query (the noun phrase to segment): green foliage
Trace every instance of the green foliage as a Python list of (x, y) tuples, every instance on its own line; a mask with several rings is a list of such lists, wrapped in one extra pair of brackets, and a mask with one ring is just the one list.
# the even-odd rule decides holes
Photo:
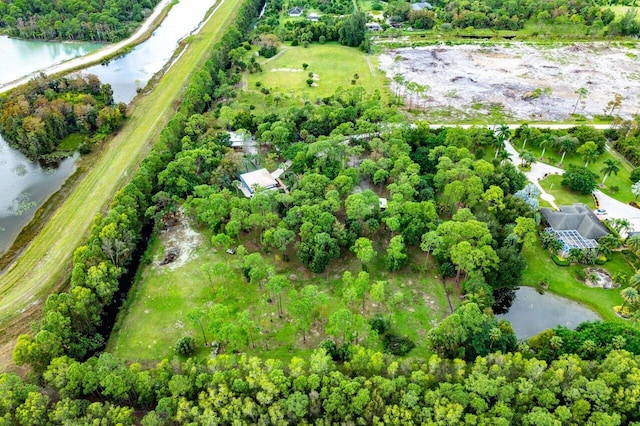
[(399, 336), (395, 334), (387, 332), (383, 337), (382, 340), (385, 352), (398, 356), (403, 356), (407, 354), (415, 347), (415, 343), (408, 338), (403, 336)]
[(552, 254), (551, 257), (554, 263), (559, 266), (569, 266), (571, 262), (570, 261), (569, 259), (561, 259), (558, 255), (554, 254)]
[[(26, 86), (13, 91), (8, 95), (0, 99), (0, 132), (11, 145), (34, 160), (53, 152), (64, 142), (62, 149), (72, 149), (85, 139), (100, 139), (119, 128), (124, 121), (126, 114), (126, 104), (113, 105), (112, 88), (109, 84), (102, 84), (95, 75), (77, 75), (73, 77), (48, 78), (42, 75), (30, 81)], [(90, 151), (90, 144), (83, 142), (82, 146)]]
[(4, 2), (0, 7), (0, 24), (10, 36), (28, 39), (39, 39), (82, 40), (104, 42), (114, 42), (128, 37), (139, 24), (159, 2), (159, 0), (148, 0), (132, 3), (125, 0), (115, 0), (111, 2), (101, 0), (90, 2), (86, 1), (70, 2), (42, 2), (35, 4), (17, 2), (9, 9)]
[(581, 167), (573, 165), (570, 165), (563, 175), (562, 184), (563, 186), (567, 186), (572, 190), (582, 194), (590, 194), (596, 189), (597, 185), (596, 179), (597, 175), (585, 167)]
[(184, 336), (177, 341), (175, 345), (175, 349), (177, 353), (183, 356), (188, 357), (194, 354), (195, 346), (195, 339), (190, 336)]

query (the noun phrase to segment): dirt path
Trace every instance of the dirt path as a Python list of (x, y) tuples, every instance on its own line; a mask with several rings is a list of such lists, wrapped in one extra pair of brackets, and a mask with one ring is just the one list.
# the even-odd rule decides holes
[(0, 370), (5, 369), (12, 364), (11, 356), (16, 337), (29, 330), (29, 321), (39, 318), (42, 303), (50, 293), (65, 288), (71, 271), (71, 263), (74, 250), (85, 241), (95, 214), (104, 210), (117, 190), (125, 185), (133, 175), (169, 119), (175, 114), (174, 108), (191, 77), (201, 66), (208, 53), (222, 35), (227, 27), (235, 18), (242, 2), (220, 0), (213, 12), (216, 16), (195, 36), (185, 52), (149, 95), (140, 98), (124, 128), (107, 144), (92, 168), (20, 256), (0, 277)]
[(161, 0), (154, 9), (151, 15), (147, 18), (133, 35), (126, 39), (114, 44), (109, 44), (87, 55), (69, 60), (42, 70), (38, 71), (9, 83), (0, 86), (0, 94), (26, 83), (31, 79), (33, 74), (40, 72), (49, 75), (60, 73), (87, 66), (99, 62), (104, 58), (115, 53), (119, 50), (127, 46), (135, 43), (142, 39), (147, 31), (155, 24), (157, 19), (166, 7), (170, 4), (172, 0)]

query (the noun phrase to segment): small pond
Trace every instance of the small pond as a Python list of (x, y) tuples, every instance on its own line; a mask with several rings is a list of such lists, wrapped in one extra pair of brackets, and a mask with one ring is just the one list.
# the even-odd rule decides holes
[(516, 297), (510, 309), (506, 314), (496, 315), (497, 318), (510, 321), (518, 338), (523, 339), (531, 337), (547, 329), (562, 326), (572, 329), (576, 328), (581, 322), (599, 320), (600, 318), (595, 312), (578, 303), (562, 297), (554, 295), (548, 292), (541, 294), (535, 289), (530, 287), (520, 287), (516, 292)]

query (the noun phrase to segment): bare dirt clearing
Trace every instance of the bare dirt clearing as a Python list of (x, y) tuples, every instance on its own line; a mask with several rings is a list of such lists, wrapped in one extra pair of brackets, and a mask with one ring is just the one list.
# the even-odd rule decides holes
[[(620, 110), (614, 112), (623, 117), (628, 118), (637, 113), (640, 102), (640, 49), (609, 45), (605, 43), (580, 44), (552, 47), (541, 47), (513, 43), (508, 46), (498, 46), (466, 45), (392, 49), (380, 56), (380, 66), (391, 79), (397, 74), (403, 75), (407, 81), (430, 86), (425, 100), (417, 101), (417, 96), (413, 95), (413, 105), (425, 106), (428, 112), (435, 110), (449, 111), (452, 119), (470, 118), (489, 113), (493, 109), (500, 108), (508, 118), (523, 120), (562, 120), (570, 117), (578, 100), (577, 90), (584, 87), (589, 93), (577, 103), (576, 113), (591, 118), (602, 113), (617, 92), (623, 96)], [(551, 89), (550, 93), (543, 93), (546, 87)], [(437, 117), (447, 119), (442, 113)], [(538, 89), (539, 97), (534, 95)]]

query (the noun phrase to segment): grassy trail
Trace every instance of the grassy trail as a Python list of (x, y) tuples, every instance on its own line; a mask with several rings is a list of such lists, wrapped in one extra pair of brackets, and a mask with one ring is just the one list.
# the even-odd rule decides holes
[(70, 275), (73, 252), (86, 239), (95, 214), (105, 210), (116, 191), (124, 186), (132, 176), (165, 125), (174, 114), (182, 93), (193, 74), (206, 60), (211, 49), (234, 19), (241, 6), (241, 2), (221, 0), (215, 7), (214, 14), (199, 33), (188, 38), (184, 53), (159, 82), (156, 88), (148, 95), (137, 100), (123, 129), (105, 147), (99, 158), (86, 175), (21, 255), (0, 277), (0, 370), (12, 366), (11, 356), (17, 335), (29, 331), (29, 322), (38, 318), (41, 313), (41, 305), (50, 293), (64, 289)]

